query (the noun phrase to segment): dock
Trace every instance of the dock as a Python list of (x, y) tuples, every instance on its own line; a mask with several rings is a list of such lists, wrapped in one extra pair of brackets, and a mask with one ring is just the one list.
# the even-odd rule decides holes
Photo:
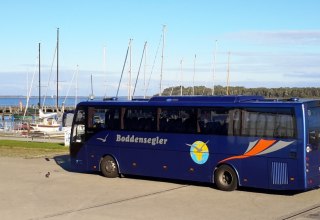
[[(0, 106), (0, 114), (1, 116), (6, 115), (23, 115), (25, 110), (25, 107), (21, 106), (12, 106), (2, 105), (4, 106)], [(43, 110), (45, 113), (50, 113), (60, 111), (62, 111), (62, 109), (60, 106), (58, 109), (54, 106), (45, 106), (44, 105)], [(29, 107), (27, 110), (27, 112), (32, 112), (36, 114), (38, 113), (38, 109), (40, 109), (36, 106), (32, 106), (34, 107)], [(64, 109), (64, 111), (74, 110), (74, 107), (69, 106), (65, 106)]]

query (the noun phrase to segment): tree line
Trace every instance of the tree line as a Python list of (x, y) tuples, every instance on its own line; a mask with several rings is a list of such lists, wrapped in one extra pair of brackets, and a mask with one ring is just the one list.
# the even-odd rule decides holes
[(175, 86), (177, 87), (171, 87), (164, 89), (162, 95), (204, 95), (227, 95), (227, 89), (229, 95), (256, 95), (263, 96), (267, 98), (290, 98), (294, 97), (301, 98), (320, 98), (320, 88), (314, 87), (293, 87), (267, 88), (263, 87), (255, 88), (247, 88), (239, 86), (232, 87), (231, 85), (229, 88), (222, 86), (218, 85), (213, 88), (215, 89), (204, 87), (206, 86), (185, 87)]

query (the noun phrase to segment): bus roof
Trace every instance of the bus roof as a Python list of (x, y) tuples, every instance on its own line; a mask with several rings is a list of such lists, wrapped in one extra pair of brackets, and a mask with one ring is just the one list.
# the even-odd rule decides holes
[(264, 103), (303, 103), (315, 101), (320, 101), (319, 99), (306, 99), (302, 98), (302, 99), (294, 97), (287, 99), (267, 99), (262, 96), (257, 96), (235, 95), (230, 95), (228, 96), (154, 96), (149, 99), (140, 98), (129, 100), (122, 98), (119, 99), (115, 97), (107, 98), (102, 101), (100, 100), (96, 100), (86, 101), (83, 103), (95, 103), (99, 102), (106, 103), (104, 102), (111, 103), (119, 103), (117, 102), (126, 103), (141, 103), (139, 102), (148, 103), (159, 102), (164, 103), (185, 102), (189, 102), (196, 103), (194, 102), (209, 103), (244, 103), (242, 102), (251, 103), (257, 103), (255, 102)]
[(132, 106), (133, 105), (154, 106), (163, 105), (167, 106), (172, 105), (176, 106), (180, 105), (183, 106), (192, 104), (193, 105), (220, 104), (219, 105), (223, 104), (230, 105), (238, 103), (248, 103), (254, 104), (252, 103), (278, 104), (282, 103), (289, 104), (300, 104), (308, 102), (317, 102), (317, 105), (320, 105), (320, 100), (310, 99), (301, 99), (297, 98), (283, 99), (266, 99), (262, 96), (250, 96), (234, 95), (229, 96), (155, 96), (149, 99), (137, 99), (129, 100), (113, 98), (106, 99), (103, 101), (88, 101), (79, 103), (79, 105), (102, 105), (106, 104), (111, 105), (128, 105)]
[(154, 96), (148, 101), (153, 102), (210, 102), (229, 103), (234, 103), (238, 102), (251, 101), (264, 100), (264, 97), (260, 96)]

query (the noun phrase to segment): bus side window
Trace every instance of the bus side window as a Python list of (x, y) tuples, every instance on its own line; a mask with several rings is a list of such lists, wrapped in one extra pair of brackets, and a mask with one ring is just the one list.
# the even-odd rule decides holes
[(124, 125), (124, 129), (126, 130), (135, 131), (156, 131), (157, 127), (157, 113), (155, 108), (146, 108), (141, 107), (137, 108), (127, 108), (123, 118)]
[(196, 115), (195, 110), (191, 109), (193, 110), (189, 110), (185, 111), (186, 118), (183, 118), (183, 131), (186, 133), (196, 133), (197, 131), (197, 113)]
[(120, 113), (119, 109), (110, 108), (112, 109), (107, 109), (105, 115), (105, 125), (106, 129), (113, 130), (119, 130), (120, 128)]
[(241, 111), (242, 116), (241, 129), (241, 135), (244, 136), (270, 137), (275, 138), (294, 138), (296, 134), (295, 133), (295, 118), (290, 109), (285, 109), (263, 108), (246, 108)]
[(182, 132), (182, 119), (179, 115), (179, 113), (178, 109), (174, 108), (163, 108), (161, 113), (160, 115), (159, 124), (159, 128), (161, 132), (173, 132), (177, 133), (178, 132)]
[(91, 130), (97, 130), (104, 129), (105, 127), (105, 115), (106, 109), (101, 108), (89, 107), (88, 110), (88, 129)]
[(232, 109), (234, 110), (230, 110), (229, 113), (228, 118), (229, 116), (229, 122), (228, 133), (230, 136), (234, 136), (241, 135), (241, 121), (242, 123), (241, 110), (239, 109)]
[(295, 133), (293, 132), (295, 131), (294, 126), (294, 121), (292, 115), (280, 114), (276, 116), (276, 123), (275, 132), (274, 132), (276, 137), (286, 138), (290, 138), (294, 137)]
[(224, 135), (228, 135), (228, 124), (227, 119), (229, 119), (228, 116), (228, 109), (220, 108), (206, 108), (200, 110), (199, 119), (198, 124), (199, 122), (199, 127), (200, 133), (205, 134)]
[(158, 131), (163, 132), (184, 133), (197, 133), (198, 129), (197, 120), (197, 113), (195, 109), (188, 107), (184, 108), (178, 107), (180, 108), (164, 108), (158, 109), (158, 114), (157, 119), (158, 125)]

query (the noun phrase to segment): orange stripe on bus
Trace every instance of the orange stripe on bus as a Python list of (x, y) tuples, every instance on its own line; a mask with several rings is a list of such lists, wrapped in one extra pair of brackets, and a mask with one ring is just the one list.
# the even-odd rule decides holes
[(253, 156), (258, 154), (270, 147), (270, 146), (276, 142), (276, 140), (266, 140), (263, 139), (259, 140), (257, 144), (250, 150), (243, 155)]
[(277, 141), (275, 140), (268, 140), (260, 139), (252, 149), (251, 149), (247, 152), (242, 155), (237, 156), (233, 156), (220, 161), (219, 163), (221, 163), (225, 162), (229, 160), (238, 159), (243, 159), (249, 157), (254, 156), (262, 152), (271, 146)]
[(241, 155), (237, 156), (233, 156), (220, 161), (218, 162), (220, 163), (227, 162), (225, 161), (236, 159), (241, 159), (249, 157), (250, 156), (244, 155)]

